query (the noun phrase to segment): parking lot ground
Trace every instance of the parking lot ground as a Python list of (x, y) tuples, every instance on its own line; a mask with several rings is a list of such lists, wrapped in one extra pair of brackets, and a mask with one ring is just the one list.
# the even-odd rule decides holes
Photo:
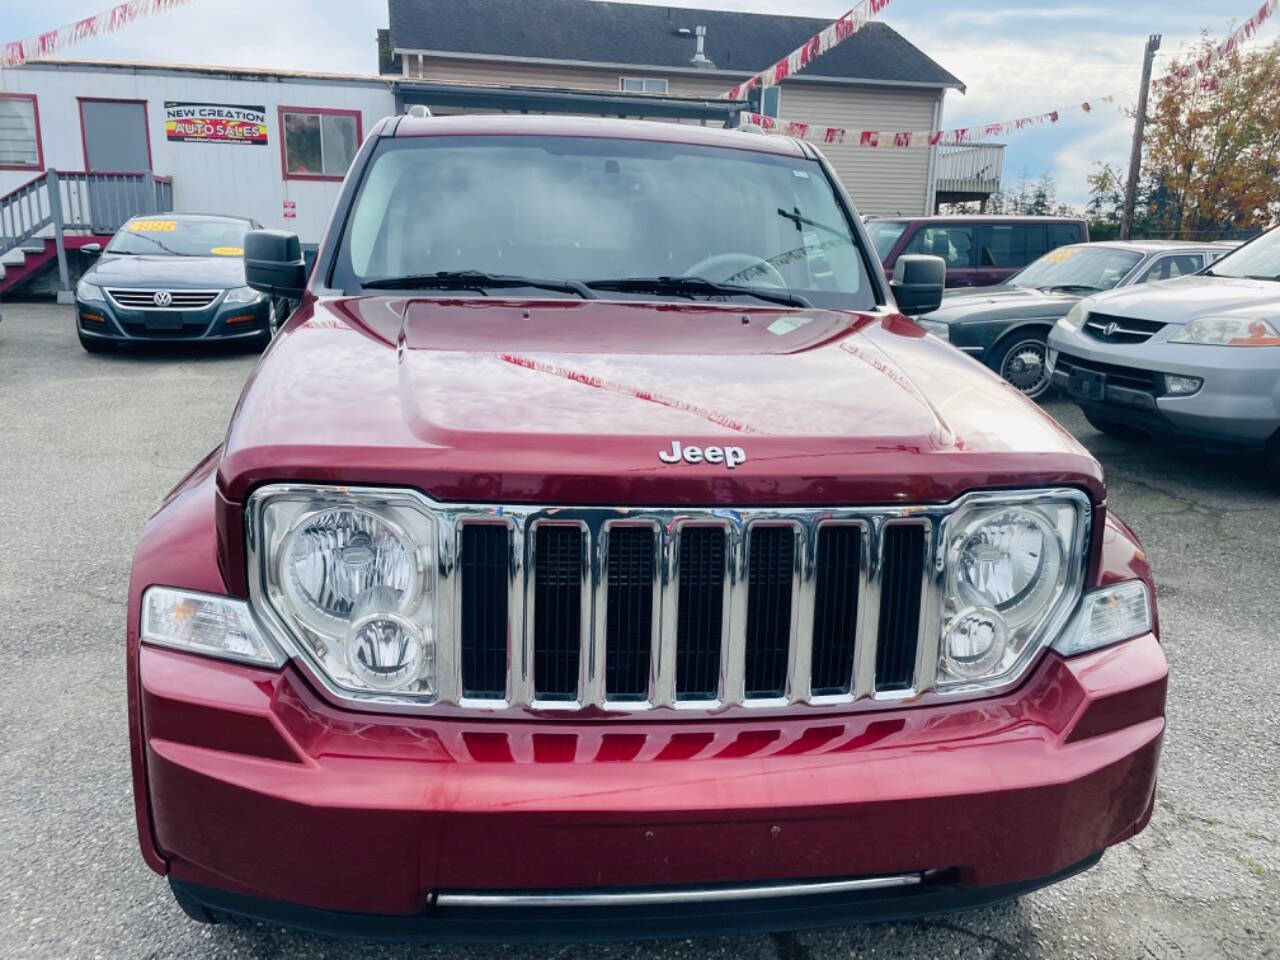
[[(1112, 505), (1142, 536), (1156, 572), (1164, 638), (1172, 668), (1169, 715), (1156, 813), (1149, 829), (1081, 876), (1011, 904), (909, 924), (879, 925), (773, 936), (569, 947), (434, 948), (335, 942), (263, 926), (205, 927), (189, 922), (136, 853), (128, 761), (123, 656), (125, 601), (131, 554), (144, 521), (170, 487), (221, 438), (243, 382), (257, 359), (251, 352), (154, 351), (90, 357), (76, 343), (69, 307), (9, 303), (0, 326), (0, 751), (0, 957), (34, 958), (519, 957), (755, 958), (914, 957), (1280, 958), (1280, 496), (1267, 486), (1257, 463), (1102, 437), (1063, 400), (1045, 405), (1106, 464)], [(1061, 810), (1046, 809), (1045, 830), (1071, 829)]]

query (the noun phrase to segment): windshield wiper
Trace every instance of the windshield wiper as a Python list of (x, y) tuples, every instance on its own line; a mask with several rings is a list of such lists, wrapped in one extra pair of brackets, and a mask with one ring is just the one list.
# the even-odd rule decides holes
[(1102, 291), (1104, 288), (1086, 284), (1055, 284), (1040, 288), (1049, 292), (1060, 291), (1067, 292), (1084, 291), (1091, 291), (1095, 292)]
[(1280, 281), (1280, 276), (1250, 275), (1246, 275), (1245, 279), (1275, 282)]
[(795, 224), (798, 231), (802, 229), (803, 224), (829, 233), (851, 244), (852, 239), (849, 233), (842, 231), (823, 223), (808, 218), (802, 215), (797, 206), (791, 212), (781, 208), (777, 208), (777, 214), (782, 217), (791, 221)]
[(587, 281), (586, 286), (593, 289), (621, 292), (654, 293), (669, 293), (691, 297), (699, 295), (708, 296), (722, 295), (733, 296), (750, 296), (767, 302), (812, 309), (812, 303), (801, 295), (788, 291), (715, 282), (701, 277), (677, 277), (661, 276), (652, 278), (637, 277)]
[(584, 299), (598, 299), (595, 293), (580, 281), (544, 279), (520, 276), (492, 274), (480, 271), (462, 270), (458, 271), (440, 271), (428, 274), (385, 277), (362, 281), (361, 285), (366, 288), (377, 289), (418, 290), (432, 289), (451, 290), (472, 290), (486, 295), (487, 289), (505, 289), (528, 288), (555, 291), (574, 294)]

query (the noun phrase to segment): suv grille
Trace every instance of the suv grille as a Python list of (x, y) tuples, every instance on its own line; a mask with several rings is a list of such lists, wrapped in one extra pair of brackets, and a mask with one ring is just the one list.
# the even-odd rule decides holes
[(477, 708), (528, 706), (540, 709), (714, 709), (728, 705), (784, 705), (795, 702), (840, 703), (865, 698), (896, 699), (932, 688), (937, 639), (925, 625), (936, 620), (936, 591), (930, 589), (939, 518), (901, 510), (824, 512), (742, 511), (507, 510), (497, 515), (475, 511), (458, 517), (456, 650), (443, 652), (442, 665), (456, 664), (454, 678), (442, 677), (442, 699)]
[(1103, 342), (1119, 344), (1137, 344), (1145, 342), (1166, 325), (1161, 322), (1115, 316), (1097, 313), (1089, 313), (1083, 325), (1084, 332), (1092, 338)]
[[(223, 291), (219, 290), (178, 290), (162, 291), (154, 289), (131, 289), (109, 288), (105, 291), (118, 307), (133, 310), (167, 310), (180, 311), (205, 309), (214, 303)], [(170, 300), (164, 307), (157, 304), (156, 296), (160, 293), (168, 293)]]

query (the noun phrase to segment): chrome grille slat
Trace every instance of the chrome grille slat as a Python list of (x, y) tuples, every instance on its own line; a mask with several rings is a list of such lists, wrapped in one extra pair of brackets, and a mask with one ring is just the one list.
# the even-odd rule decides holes
[[(863, 702), (896, 703), (926, 694), (935, 687), (944, 581), (945, 536), (952, 505), (923, 507), (745, 510), (498, 507), (452, 507), (441, 527), (442, 608), (440, 619), (440, 702), (485, 710), (531, 708), (538, 711), (601, 710), (627, 714), (662, 709), (706, 714), (730, 708), (768, 709), (803, 703), (826, 708)], [(467, 565), (453, 563), (468, 524), (504, 524), (509, 531), (508, 672), (505, 696), (463, 697), (462, 590), (458, 583)], [(582, 539), (578, 618), (567, 615), (563, 604), (554, 612), (577, 633), (577, 669), (562, 673), (559, 691), (543, 697), (535, 684), (539, 605), (550, 602), (537, 591), (538, 532), (544, 525), (575, 528)], [(760, 604), (751, 601), (751, 538), (755, 530), (779, 527), (793, 531), (789, 612), (774, 616), (774, 631), (787, 624), (786, 646), (772, 651), (785, 661), (783, 689), (748, 686), (747, 654), (752, 618), (760, 615)], [(818, 575), (823, 529), (857, 531), (845, 542), (838, 593), (819, 596)], [(915, 631), (899, 653), (896, 684), (877, 683), (877, 659), (885, 666), (880, 640), (905, 629)], [(912, 530), (910, 558), (886, 556), (886, 543), (895, 528)], [(619, 547), (631, 556), (613, 554), (613, 532), (651, 544), (642, 575), (634, 541)], [(814, 648), (821, 618), (830, 634), (832, 615), (841, 621), (843, 647), (831, 648), (829, 636)], [(647, 653), (631, 664), (615, 663), (624, 632), (628, 649), (639, 650), (647, 633)], [(619, 564), (626, 562), (626, 600), (622, 600)], [(815, 686), (819, 657), (826, 657), (823, 681)], [(615, 696), (616, 678), (626, 673), (625, 692)], [(702, 641), (695, 649), (682, 645), (692, 637)], [(647, 601), (648, 616), (633, 613)], [(612, 609), (624, 601), (631, 612)], [(629, 620), (623, 632), (617, 616)], [(818, 612), (819, 599), (831, 609)]]
[[(121, 288), (106, 288), (106, 293), (116, 306), (129, 310), (168, 311), (201, 310), (212, 306), (222, 294), (223, 290), (171, 290), (159, 288), (145, 289)], [(167, 306), (158, 306), (155, 301), (156, 294), (162, 292), (169, 294), (171, 301)]]

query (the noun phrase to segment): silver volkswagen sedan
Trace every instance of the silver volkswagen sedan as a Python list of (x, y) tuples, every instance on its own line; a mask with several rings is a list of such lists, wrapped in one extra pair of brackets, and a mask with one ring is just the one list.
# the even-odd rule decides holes
[(1156, 284), (1116, 290), (1083, 299), (1050, 331), (1048, 361), (1053, 383), (1081, 406), (1090, 423), (1101, 431), (1121, 435), (1137, 433), (1195, 441), (1209, 447), (1263, 452), (1273, 476), (1280, 480), (1280, 228), (1267, 233), (1226, 256), (1200, 274)]

